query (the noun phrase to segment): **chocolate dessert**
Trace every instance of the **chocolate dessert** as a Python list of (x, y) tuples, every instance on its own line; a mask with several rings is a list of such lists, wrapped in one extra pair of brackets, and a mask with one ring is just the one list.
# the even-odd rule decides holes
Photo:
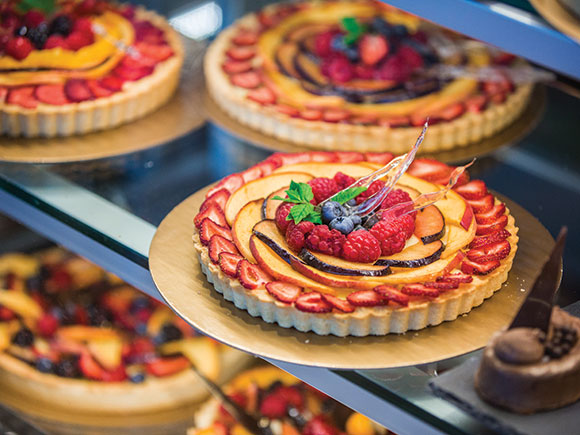
[(478, 370), (475, 377), (475, 386), (478, 393), (484, 400), (492, 404), (518, 413), (529, 414), (544, 410), (559, 408), (572, 403), (580, 399), (580, 319), (570, 315), (556, 306), (552, 312), (550, 324), (547, 335), (539, 328), (523, 327), (513, 328), (495, 335), (485, 350)]

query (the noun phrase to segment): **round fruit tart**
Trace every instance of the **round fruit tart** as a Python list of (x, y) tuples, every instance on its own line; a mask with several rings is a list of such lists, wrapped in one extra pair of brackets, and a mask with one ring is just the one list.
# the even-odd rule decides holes
[[(377, 426), (361, 414), (355, 413), (324, 394), (285, 372), (272, 366), (263, 366), (243, 372), (225, 387), (225, 391), (231, 399), (247, 412), (269, 427), (273, 435), (371, 435), (387, 433), (385, 429)], [(210, 400), (196, 416), (196, 429), (189, 430), (187, 435), (247, 435), (251, 434), (238, 422), (215, 400)], [(337, 423), (344, 420), (343, 424)]]
[[(152, 12), (126, 5), (118, 5), (100, 0), (47, 0), (40, 2), (9, 0), (0, 4), (0, 133), (10, 136), (43, 137), (65, 136), (107, 129), (135, 120), (155, 110), (168, 101), (176, 89), (183, 60), (183, 50), (180, 39), (163, 18)], [(31, 3), (39, 9), (30, 9)]]
[[(461, 173), (452, 190), (442, 188), (458, 170), (434, 160), (418, 158), (399, 179), (375, 212), (367, 215), (350, 214), (355, 206), (373, 200), (386, 184), (379, 178), (367, 187), (351, 187), (356, 181), (390, 162), (393, 157), (390, 153), (310, 152), (291, 154), (277, 153), (242, 173), (230, 175), (210, 189), (195, 218), (194, 245), (204, 272), (217, 291), (240, 308), (269, 322), (319, 334), (367, 336), (406, 332), (452, 320), (480, 304), (498, 290), (506, 279), (517, 249), (517, 227), (506, 206), (489, 192), (482, 180), (470, 181), (466, 172)], [(429, 204), (423, 199), (438, 197)], [(423, 200), (420, 210), (414, 207)]]
[(359, 0), (355, 1), (326, 1), (271, 5), (258, 13), (245, 16), (219, 35), (210, 47), (205, 60), (205, 75), (209, 92), (220, 107), (239, 122), (281, 139), (319, 149), (405, 152), (408, 144), (414, 140), (428, 116), (433, 125), (423, 147), (425, 151), (437, 151), (476, 142), (497, 132), (515, 120), (525, 107), (531, 91), (531, 85), (516, 86), (503, 75), (496, 81), (480, 81), (470, 77), (448, 78), (437, 72), (440, 67), (477, 67), (523, 63), (510, 54), (493, 51), (490, 47), (454, 34), (379, 2)]
[(0, 257), (0, 383), (3, 388), (11, 388), (44, 403), (90, 413), (120, 413), (156, 411), (198, 401), (206, 397), (206, 390), (190, 368), (190, 359), (211, 379), (223, 381), (234, 366), (243, 364), (245, 356), (197, 334), (183, 321), (162, 304), (128, 286), (115, 277), (82, 259), (55, 248), (35, 255), (7, 254)]

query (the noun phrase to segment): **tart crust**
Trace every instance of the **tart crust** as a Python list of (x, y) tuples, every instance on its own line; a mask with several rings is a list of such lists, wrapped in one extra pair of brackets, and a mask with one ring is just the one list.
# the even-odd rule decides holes
[(517, 250), (518, 232), (514, 219), (506, 208), (508, 222), (506, 229), (512, 234), (508, 238), (511, 248), (510, 254), (502, 261), (499, 267), (487, 275), (481, 276), (474, 275), (472, 283), (462, 285), (457, 289), (444, 293), (434, 300), (412, 303), (407, 307), (394, 308), (390, 306), (374, 307), (359, 307), (352, 313), (342, 313), (314, 314), (301, 311), (294, 306), (281, 303), (268, 294), (265, 289), (247, 290), (238, 281), (225, 275), (217, 265), (210, 261), (208, 249), (201, 243), (198, 232), (194, 232), (193, 241), (201, 267), (208, 280), (225, 299), (233, 302), (237, 308), (246, 310), (250, 315), (261, 318), (268, 323), (277, 323), (280, 327), (293, 328), (303, 332), (312, 331), (319, 335), (354, 336), (383, 335), (421, 329), (447, 321), (455, 320), (458, 316), (469, 312), (472, 308), (480, 305), (502, 287), (507, 278)]
[(156, 65), (155, 71), (150, 75), (138, 81), (125, 83), (122, 91), (111, 96), (83, 102), (56, 106), (40, 103), (34, 110), (0, 102), (0, 133), (12, 137), (45, 137), (66, 136), (89, 133), (95, 131), (113, 128), (145, 116), (166, 103), (174, 93), (177, 87), (184, 55), (184, 49), (179, 35), (170, 27), (165, 19), (153, 12), (141, 8), (136, 11), (138, 18), (150, 21), (163, 30), (174, 53), (170, 58)]
[[(249, 15), (242, 18), (221, 33), (209, 48), (204, 61), (204, 69), (208, 92), (221, 109), (242, 124), (279, 139), (315, 149), (339, 151), (361, 151), (403, 153), (407, 151), (410, 143), (414, 143), (422, 127), (408, 127), (394, 128), (311, 121), (292, 117), (279, 113), (275, 108), (263, 106), (246, 98), (247, 90), (231, 85), (228, 76), (221, 68), (229, 42), (240, 27), (256, 27), (256, 19), (254, 15)], [(430, 126), (429, 134), (422, 145), (423, 152), (440, 151), (471, 144), (493, 135), (506, 127), (519, 117), (527, 105), (533, 89), (531, 84), (518, 86), (502, 104), (491, 104), (481, 113), (467, 112), (455, 120)]]

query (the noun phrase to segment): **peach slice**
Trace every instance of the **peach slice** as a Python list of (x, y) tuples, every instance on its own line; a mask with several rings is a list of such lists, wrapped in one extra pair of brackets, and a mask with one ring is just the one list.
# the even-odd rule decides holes
[(310, 251), (303, 248), (299, 255), (300, 259), (309, 265), (319, 270), (340, 275), (355, 276), (368, 276), (372, 277), (388, 275), (390, 272), (389, 267), (384, 265), (374, 265), (366, 263), (360, 263), (352, 262), (333, 256)]
[(276, 211), (278, 207), (283, 201), (271, 199), (275, 196), (285, 197), (285, 191), (289, 189), (289, 186), (286, 186), (274, 192), (264, 199), (262, 206), (262, 219), (275, 219)]
[(82, 325), (72, 325), (70, 326), (62, 326), (57, 332), (57, 339), (61, 339), (65, 341), (84, 342), (102, 340), (109, 340), (118, 338), (119, 336), (117, 331), (111, 328), (86, 326)]
[(290, 172), (302, 172), (310, 174), (314, 177), (322, 177), (333, 178), (336, 173), (339, 172), (358, 178), (365, 176), (374, 171), (368, 164), (360, 163), (351, 164), (343, 163), (305, 162), (292, 165), (283, 166), (275, 170), (274, 174)]
[(37, 302), (25, 293), (18, 291), (0, 291), (0, 304), (24, 318), (38, 319), (42, 314), (42, 309)]
[(256, 263), (249, 246), (250, 238), (252, 234), (252, 229), (256, 224), (262, 220), (262, 205), (263, 201), (260, 199), (249, 202), (239, 211), (232, 225), (232, 235), (234, 243), (242, 255), (251, 262)]
[(374, 265), (388, 265), (394, 267), (414, 268), (421, 267), (434, 262), (440, 258), (444, 248), (443, 244), (439, 239), (428, 244), (417, 243), (406, 248), (402, 251), (389, 257), (380, 257)]
[(446, 258), (459, 250), (469, 245), (475, 236), (477, 225), (474, 219), (468, 231), (464, 230), (462, 227), (455, 225), (449, 225), (445, 228), (447, 232), (446, 237), (447, 240), (445, 250), (442, 254), (442, 258)]
[(219, 376), (221, 369), (221, 365), (217, 345), (218, 344), (204, 337), (190, 337), (181, 340), (173, 341), (167, 343), (160, 347), (161, 353), (165, 355), (169, 355), (181, 353), (203, 374), (212, 380), (216, 381)]
[(273, 192), (285, 186), (289, 186), (292, 181), (297, 182), (307, 182), (312, 179), (312, 176), (306, 173), (296, 172), (286, 172), (284, 173), (276, 173), (247, 183), (231, 194), (225, 206), (225, 214), (227, 222), (231, 227), (237, 214), (244, 205), (251, 201), (264, 198), (268, 196)]
[(28, 278), (37, 274), (40, 266), (40, 264), (38, 260), (30, 256), (17, 253), (11, 254), (4, 254), (0, 260), (0, 275), (4, 275), (10, 272), (15, 274), (17, 277)]
[(111, 338), (92, 340), (89, 341), (87, 347), (92, 356), (107, 370), (114, 370), (119, 367), (122, 361), (122, 351), (123, 343), (120, 337), (111, 337)]
[(414, 235), (420, 239), (425, 244), (429, 244), (441, 238), (445, 231), (445, 218), (439, 209), (435, 205), (431, 205), (418, 211), (415, 223)]

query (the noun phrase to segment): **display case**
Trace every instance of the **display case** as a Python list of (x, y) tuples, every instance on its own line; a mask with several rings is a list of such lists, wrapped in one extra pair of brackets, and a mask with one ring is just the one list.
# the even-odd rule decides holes
[[(0, 163), (0, 211), (37, 232), (98, 264), (154, 298), (161, 299), (149, 272), (148, 259), (150, 245), (159, 223), (177, 204), (199, 189), (231, 173), (243, 170), (264, 159), (272, 152), (271, 148), (248, 142), (210, 118), (203, 126), (175, 139), (166, 141), (148, 149), (96, 160), (47, 164), (6, 161)], [(567, 306), (580, 299), (580, 260), (578, 224), (580, 220), (580, 161), (577, 150), (579, 99), (549, 85), (539, 85), (534, 100), (536, 114), (530, 117), (524, 130), (478, 156), (471, 170), (473, 176), (484, 180), (490, 188), (514, 200), (528, 211), (555, 236), (562, 224), (570, 228), (564, 259), (564, 272), (558, 298), (558, 305)], [(371, 370), (330, 370), (270, 360), (276, 365), (399, 434), (432, 433), (487, 433), (488, 429), (447, 402), (434, 396), (427, 387), (428, 382), (442, 372), (459, 364), (471, 355), (418, 366)], [(447, 0), (443, 2), (392, 0), (393, 5), (468, 35), (498, 46), (572, 79), (580, 80), (580, 44), (550, 26), (527, 5), (516, 5), (512, 2), (481, 2), (469, 0)], [(248, 10), (259, 8), (255, 2), (223, 1), (213, 2), (149, 2), (171, 18), (171, 22), (182, 32), (204, 40)], [(449, 163), (463, 163), (472, 156), (451, 154), (443, 157)], [(211, 23), (199, 31), (200, 20)]]

